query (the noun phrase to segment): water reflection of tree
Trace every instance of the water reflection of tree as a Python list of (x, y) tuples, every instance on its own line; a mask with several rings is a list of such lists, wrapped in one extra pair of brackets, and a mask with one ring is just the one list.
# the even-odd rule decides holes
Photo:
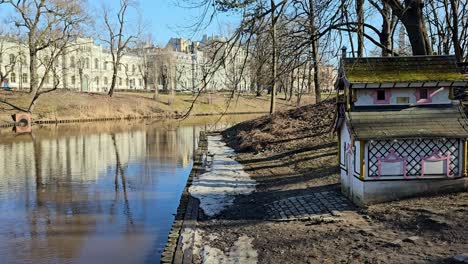
[[(61, 152), (57, 149), (55, 155), (48, 155), (42, 151), (43, 142), (32, 133), (31, 138), (33, 148), (32, 153), (34, 165), (35, 195), (34, 199), (27, 199), (26, 202), (27, 215), (31, 240), (27, 252), (30, 256), (20, 256), (27, 258), (24, 260), (38, 259), (42, 259), (47, 256), (61, 257), (67, 259), (73, 258), (77, 256), (81, 250), (87, 234), (91, 232), (96, 226), (96, 220), (92, 215), (88, 213), (92, 210), (95, 199), (87, 197), (87, 191), (83, 190), (84, 186), (79, 186), (79, 190), (75, 191), (73, 186), (70, 167), (73, 159), (68, 139), (65, 146), (66, 166), (63, 177), (57, 178), (57, 173), (63, 173), (54, 168), (44, 168), (43, 163), (48, 159), (57, 159)], [(44, 169), (50, 169), (44, 176)], [(47, 143), (51, 145), (52, 141)]]
[(125, 171), (122, 165), (119, 152), (116, 141), (115, 134), (112, 134), (111, 136), (114, 148), (116, 160), (116, 165), (114, 181), (115, 189), (115, 198), (114, 202), (111, 207), (111, 214), (115, 214), (115, 206), (117, 202), (119, 199), (119, 174), (120, 176), (120, 180), (121, 182), (124, 199), (124, 207), (125, 205), (124, 213), (127, 217), (130, 224), (133, 225), (134, 222), (133, 219), (127, 194), (127, 185), (125, 175)]

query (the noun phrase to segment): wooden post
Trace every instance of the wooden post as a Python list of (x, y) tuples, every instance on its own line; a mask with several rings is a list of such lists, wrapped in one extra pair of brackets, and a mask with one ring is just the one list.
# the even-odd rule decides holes
[(365, 141), (361, 140), (360, 143), (360, 179), (363, 180), (365, 179)]
[(464, 141), (463, 144), (463, 153), (462, 170), (462, 176), (466, 177), (468, 176), (467, 171), (467, 164), (468, 156), (467, 158), (468, 152), (468, 142), (466, 141)]
[(337, 135), (338, 143), (337, 141), (338, 151), (338, 164), (341, 168), (341, 127), (338, 132), (337, 130)]

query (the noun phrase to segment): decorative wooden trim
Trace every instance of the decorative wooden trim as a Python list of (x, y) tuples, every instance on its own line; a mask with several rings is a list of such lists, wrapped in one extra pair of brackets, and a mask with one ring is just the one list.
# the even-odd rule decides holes
[(342, 128), (340, 128), (340, 130), (337, 134), (337, 138), (338, 154), (338, 163), (341, 164), (341, 132)]
[(466, 141), (464, 141), (463, 144), (463, 151), (462, 155), (463, 159), (462, 162), (462, 171), (461, 175), (465, 177), (467, 177), (468, 176), (467, 171), (467, 164), (468, 156), (467, 158), (468, 152), (468, 142)]
[[(376, 104), (390, 104), (390, 99), (392, 94), (391, 89), (376, 89), (372, 91), (373, 103)], [(378, 90), (383, 90), (385, 93), (385, 100), (378, 100), (377, 98)]]
[(365, 178), (365, 145), (365, 141), (361, 140), (360, 143), (360, 179), (364, 180)]
[(385, 157), (381, 157), (377, 158), (378, 174), (379, 175), (373, 178), (379, 179), (381, 176), (381, 172), (382, 162), (392, 163), (403, 162), (403, 176), (406, 180), (408, 178), (407, 175), (407, 167), (406, 169), (407, 163), (407, 157), (400, 157), (396, 154), (394, 150), (391, 150), (389, 154)]
[(421, 178), (424, 177), (425, 173), (424, 168), (425, 161), (445, 161), (446, 163), (446, 176), (452, 178), (454, 177), (454, 175), (450, 176), (450, 167), (449, 169), (450, 161), (450, 154), (448, 154), (445, 156), (443, 156), (441, 152), (435, 151), (429, 156), (425, 157), (421, 157), (421, 176), (417, 176)]

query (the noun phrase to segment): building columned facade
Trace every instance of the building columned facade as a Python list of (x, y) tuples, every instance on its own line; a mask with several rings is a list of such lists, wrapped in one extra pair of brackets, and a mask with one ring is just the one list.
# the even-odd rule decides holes
[[(210, 52), (200, 47), (203, 43), (174, 38), (168, 42), (166, 47), (162, 48), (151, 45), (127, 50), (123, 56), (119, 65), (115, 89), (120, 90), (153, 90), (157, 88), (161, 90), (196, 91), (204, 86), (208, 90), (224, 90), (233, 89), (235, 84), (241, 89), (246, 89), (249, 83), (245, 78), (241, 83), (233, 82), (233, 75), (238, 74), (235, 70), (241, 60), (239, 55), (246, 56), (246, 52), (240, 47), (241, 53), (235, 55), (236, 60), (227, 60), (223, 65), (215, 67), (216, 61), (206, 56)], [(64, 89), (82, 92), (104, 93), (108, 91), (112, 81), (113, 69), (112, 57), (110, 52), (90, 38), (79, 38), (76, 45), (72, 45), (66, 52), (57, 59), (54, 72), (50, 72), (48, 76), (44, 76), (44, 67), (39, 64), (38, 75), (44, 82), (43, 89), (49, 89), (58, 83), (58, 89)], [(3, 73), (8, 73), (2, 87), (6, 82), (11, 90), (29, 90), (30, 85), (28, 50), (26, 43), (8, 38), (1, 38), (0, 61), (0, 68)], [(46, 56), (45, 52), (38, 57)]]

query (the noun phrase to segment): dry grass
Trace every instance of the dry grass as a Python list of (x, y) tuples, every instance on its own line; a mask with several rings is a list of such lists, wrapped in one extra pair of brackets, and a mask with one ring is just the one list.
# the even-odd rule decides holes
[(235, 149), (242, 152), (251, 151), (255, 152), (266, 151), (278, 152), (294, 148), (304, 143), (308, 145), (313, 142), (328, 142), (329, 131), (334, 115), (335, 101), (331, 99), (316, 105), (309, 105), (285, 111), (279, 111), (275, 114), (271, 116), (266, 116), (241, 123), (231, 128), (224, 132), (224, 136)]
[[(58, 91), (42, 96), (39, 100), (33, 115), (34, 120), (53, 120), (99, 118), (123, 118), (160, 115), (170, 115), (185, 113), (190, 106), (194, 98), (191, 94), (179, 94), (173, 100), (172, 96), (161, 94), (154, 101), (152, 93), (140, 93), (118, 92), (111, 98), (102, 94), (97, 94), (79, 93), (67, 91)], [(227, 112), (267, 112), (269, 109), (269, 100), (266, 96), (260, 97), (256, 97), (252, 95), (242, 95), (231, 101), (230, 106)], [(229, 95), (221, 93), (220, 94), (202, 95), (196, 103), (192, 113), (199, 114), (215, 114), (225, 112)], [(31, 98), (29, 94), (17, 92), (6, 92), (0, 91), (0, 99), (6, 101), (22, 108), (27, 108)], [(0, 104), (0, 124), (11, 122), (11, 115), (18, 111), (5, 104)], [(291, 103), (279, 100), (278, 105), (278, 109), (286, 109), (292, 107)], [(303, 101), (313, 100), (309, 97), (305, 97)]]

